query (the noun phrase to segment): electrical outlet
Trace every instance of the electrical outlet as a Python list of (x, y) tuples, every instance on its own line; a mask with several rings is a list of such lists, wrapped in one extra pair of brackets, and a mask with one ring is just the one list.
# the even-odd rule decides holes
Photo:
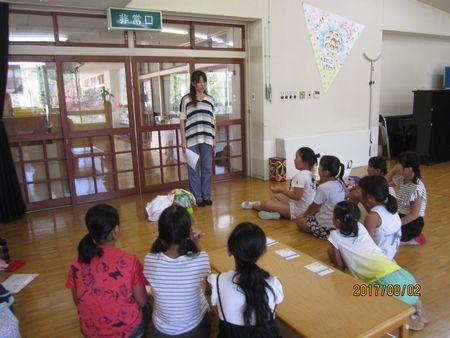
[(319, 99), (320, 97), (320, 91), (314, 91), (314, 99)]
[(305, 99), (306, 97), (306, 92), (304, 91), (300, 91), (299, 94), (299, 99)]

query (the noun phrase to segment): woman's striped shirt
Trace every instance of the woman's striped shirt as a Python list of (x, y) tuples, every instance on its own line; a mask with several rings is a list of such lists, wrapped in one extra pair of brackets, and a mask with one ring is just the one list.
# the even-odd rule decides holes
[(192, 101), (189, 94), (187, 94), (181, 99), (180, 108), (180, 119), (185, 120), (185, 126), (187, 146), (190, 147), (198, 144), (205, 143), (213, 146), (215, 134), (214, 102), (211, 96), (205, 95), (203, 100), (195, 102)]

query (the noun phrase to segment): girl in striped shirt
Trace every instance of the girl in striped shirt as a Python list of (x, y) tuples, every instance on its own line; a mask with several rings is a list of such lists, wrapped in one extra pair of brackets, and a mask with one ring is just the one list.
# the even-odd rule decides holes
[(385, 177), (391, 185), (395, 184), (398, 188), (397, 198), (399, 214), (401, 218), (402, 228), (401, 244), (406, 245), (419, 245), (425, 243), (425, 238), (422, 234), (422, 230), (424, 226), (424, 219), (427, 201), (427, 194), (425, 186), (421, 179), (420, 164), (420, 157), (415, 151), (405, 151), (400, 154), (398, 158), (398, 163)]
[(144, 269), (144, 275), (151, 284), (155, 301), (153, 316), (153, 321), (155, 328), (152, 338), (170, 337), (175, 336), (181, 338), (208, 338), (210, 330), (208, 316), (209, 307), (201, 288), (202, 283), (210, 273), (210, 267), (209, 258), (206, 252), (200, 250), (199, 243), (200, 233), (192, 228), (190, 215), (182, 206), (171, 206), (164, 210), (158, 222), (158, 237), (152, 246), (151, 251), (145, 256)]

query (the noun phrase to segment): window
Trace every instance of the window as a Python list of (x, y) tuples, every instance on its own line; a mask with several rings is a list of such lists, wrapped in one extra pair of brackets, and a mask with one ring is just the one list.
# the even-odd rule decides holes
[(58, 40), (63, 45), (93, 44), (98, 45), (121, 45), (125, 46), (125, 35), (124, 31), (118, 30), (108, 30), (106, 27), (106, 16), (100, 15), (95, 16), (79, 15), (81, 16), (66, 14), (57, 14)]
[[(12, 44), (37, 44), (67, 46), (127, 47), (128, 36), (126, 31), (118, 30), (107, 30), (106, 15), (67, 13), (42, 12), (21, 10), (11, 10), (9, 21), (9, 39)], [(166, 48), (189, 49), (224, 49), (240, 51), (245, 50), (245, 26), (236, 24), (223, 24), (163, 19), (162, 31), (133, 31), (135, 48)]]
[(243, 49), (243, 26), (234, 26), (198, 24), (196, 22), (195, 27), (194, 39), (195, 41), (195, 48), (230, 49)]
[[(42, 13), (38, 14), (24, 13), (11, 11), (9, 18), (9, 41), (13, 44), (21, 44), (25, 43), (30, 44), (54, 44), (55, 40), (53, 24), (53, 19), (51, 15)], [(64, 40), (64, 35), (60, 37)]]
[(63, 64), (64, 72), (63, 76), (64, 80), (64, 92), (69, 122), (69, 128), (73, 131), (116, 128), (125, 128), (129, 127), (129, 115), (128, 106), (127, 87), (125, 75), (125, 65), (122, 63), (106, 62), (67, 62)]
[(240, 68), (240, 64), (196, 64), (196, 69), (204, 71), (206, 73), (208, 81), (208, 93), (214, 98), (215, 104), (215, 115), (217, 119), (240, 119), (242, 115), (241, 98), (241, 89)]
[(61, 131), (61, 127), (56, 76), (56, 64), (52, 62), (8, 61), (8, 74), (6, 92), (6, 96), (9, 101), (8, 108), (5, 112), (3, 120), (9, 136), (17, 136), (35, 134), (45, 134), (59, 132)]
[(138, 63), (139, 92), (141, 113), (141, 120), (144, 125), (173, 124), (179, 123), (179, 107), (182, 96), (189, 92), (189, 65), (186, 63)]
[(190, 24), (172, 22), (170, 21), (164, 21), (162, 31), (135, 31), (135, 45), (138, 47), (145, 47), (150, 46), (154, 47), (187, 48), (191, 48), (190, 33)]
[(13, 44), (40, 44), (49, 45), (98, 46), (126, 46), (125, 31), (108, 30), (106, 27), (106, 16), (102, 15), (77, 14), (61, 13), (52, 13), (17, 10), (11, 10), (9, 18), (9, 41)]

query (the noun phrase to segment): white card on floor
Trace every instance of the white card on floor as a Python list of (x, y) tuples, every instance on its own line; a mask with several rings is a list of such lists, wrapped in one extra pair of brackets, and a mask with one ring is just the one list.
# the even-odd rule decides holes
[(267, 237), (266, 238), (266, 246), (270, 246), (274, 245), (278, 243), (279, 242), (271, 238)]
[(307, 269), (315, 273), (320, 276), (323, 276), (328, 274), (334, 272), (332, 269), (318, 262), (315, 262), (305, 266)]
[(1, 284), (3, 285), (5, 289), (9, 290), (12, 294), (17, 294), (35, 278), (39, 275), (37, 274), (14, 274), (10, 276)]
[(327, 268), (323, 270), (318, 272), (317, 275), (321, 276), (325, 276), (326, 275), (334, 272), (335, 271), (329, 268)]
[(275, 252), (282, 257), (287, 260), (289, 260), (300, 256), (299, 254), (290, 249), (286, 248), (284, 249), (276, 250)]

